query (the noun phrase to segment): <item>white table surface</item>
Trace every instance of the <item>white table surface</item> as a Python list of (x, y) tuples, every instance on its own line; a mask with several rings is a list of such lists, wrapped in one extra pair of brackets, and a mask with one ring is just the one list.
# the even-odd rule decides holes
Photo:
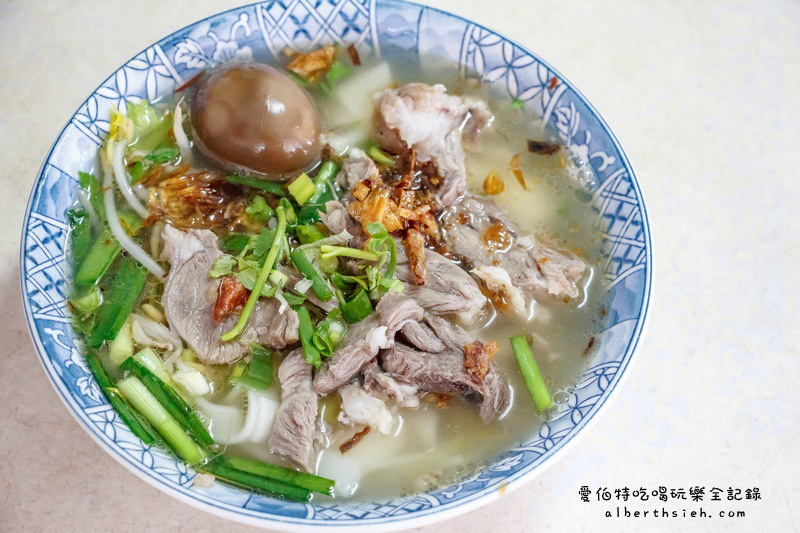
[[(466, 1), (434, 0), (430, 4), (476, 20), (515, 39), (553, 64), (589, 98), (617, 134), (637, 173), (649, 207), (657, 263), (651, 321), (637, 360), (614, 401), (569, 452), (528, 485), (477, 511), (420, 530), (441, 533), (483, 531), (550, 531), (797, 530), (800, 518), (795, 489), (800, 488), (800, 393), (799, 313), (800, 187), (800, 3), (788, 1), (716, 2), (708, 1), (606, 2), (539, 0)], [(0, 11), (0, 297), (2, 304), (0, 367), (0, 531), (101, 530), (245, 531), (250, 529), (195, 510), (145, 484), (101, 451), (64, 409), (39, 366), (23, 317), (18, 274), (19, 233), (26, 200), (41, 162), (64, 123), (99, 82), (130, 57), (169, 32), (237, 3), (223, 0), (118, 2), (114, 0), (1, 2)], [(762, 500), (705, 504), (707, 511), (744, 510), (746, 518), (604, 518), (608, 504), (579, 502), (578, 489), (582, 487), (759, 487)], [(670, 511), (697, 506), (669, 503)]]

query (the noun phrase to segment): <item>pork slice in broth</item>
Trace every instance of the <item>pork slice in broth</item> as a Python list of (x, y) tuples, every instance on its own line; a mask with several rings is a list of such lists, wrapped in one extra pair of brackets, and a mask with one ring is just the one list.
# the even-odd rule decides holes
[(481, 400), (481, 415), (484, 421), (489, 421), (500, 416), (508, 406), (510, 397), (508, 385), (493, 363), (489, 365), (489, 371), (483, 379), (474, 375), (465, 366), (464, 348), (474, 342), (475, 338), (461, 327), (441, 317), (426, 313), (423, 321), (406, 324), (401, 331), (403, 342), (397, 342), (394, 347), (383, 352), (380, 357), (381, 368), (391, 377), (425, 391), (466, 396), (479, 396)]
[(544, 239), (524, 232), (491, 200), (468, 194), (443, 211), (440, 220), (445, 244), (451, 252), (463, 258), (473, 269), (473, 273), (484, 281), (490, 291), (496, 296), (495, 301), (501, 302), (523, 318), (528, 318), (528, 310), (532, 301), (553, 298), (564, 300), (577, 298), (581, 292), (583, 282), (589, 269), (585, 261), (568, 251), (560, 249)]
[(349, 157), (343, 161), (341, 170), (336, 179), (337, 183), (347, 191), (350, 191), (360, 182), (369, 178), (378, 177), (379, 173), (377, 166), (371, 158), (367, 157)]
[(275, 417), (268, 442), (271, 452), (288, 458), (306, 471), (311, 471), (313, 464), (313, 455), (316, 430), (317, 407), (317, 396), (312, 389), (312, 367), (305, 361), (302, 349), (296, 349), (286, 356), (279, 367), (278, 374), (281, 387), (281, 402)]
[(396, 277), (404, 282), (404, 294), (415, 300), (428, 312), (440, 315), (455, 315), (466, 324), (472, 323), (481, 312), (487, 300), (473, 278), (459, 266), (433, 250), (426, 249), (425, 253), (428, 275), (425, 285), (417, 285), (414, 281), (412, 273), (402, 245), (397, 245), (397, 265), (395, 273)]
[[(443, 207), (449, 205), (466, 191), (466, 171), (461, 137), (463, 127), (468, 124), (466, 128), (469, 138), (474, 138), (483, 126), (490, 122), (491, 117), (485, 104), (474, 101), (468, 101), (456, 96), (448, 95), (444, 86), (440, 84), (409, 83), (396, 89), (388, 89), (376, 98), (375, 119), (376, 133), (381, 146), (395, 153), (401, 153), (409, 149), (414, 149), (419, 162), (432, 162), (443, 179), (436, 196)], [(475, 117), (471, 125), (469, 118)]]
[(281, 349), (296, 342), (299, 320), (294, 310), (288, 309), (279, 312), (280, 304), (276, 299), (259, 300), (243, 335), (235, 341), (225, 343), (220, 340), (220, 336), (233, 327), (238, 319), (238, 313), (232, 314), (220, 321), (214, 320), (214, 307), (220, 280), (209, 277), (208, 273), (216, 260), (221, 254), (216, 235), (208, 230), (197, 230), (181, 231), (168, 224), (163, 231), (164, 249), (161, 257), (170, 263), (170, 270), (165, 283), (162, 304), (170, 328), (177, 333), (196, 354), (201, 361), (207, 364), (230, 363), (240, 358), (249, 350), (248, 343), (252, 341), (260, 342), (272, 348)]
[(365, 365), (375, 358), (379, 351), (393, 345), (395, 334), (408, 322), (422, 320), (423, 310), (415, 301), (395, 292), (388, 292), (376, 306), (376, 312), (349, 328), (341, 345), (317, 374), (314, 380), (314, 390), (321, 395), (339, 388), (356, 377)]
[[(400, 382), (382, 370), (375, 359), (364, 367), (363, 372), (363, 388), (372, 394), (393, 399), (396, 404), (401, 407), (417, 407), (419, 404), (418, 390), (415, 386), (405, 383)], [(417, 322), (412, 322), (404, 326), (403, 330), (410, 325)]]
[(397, 342), (390, 348), (382, 352), (379, 358), (381, 367), (393, 377), (400, 381), (410, 384), (425, 391), (479, 398), (481, 403), (480, 410), (481, 418), (486, 422), (499, 418), (506, 410), (510, 402), (510, 394), (508, 384), (493, 364), (485, 378), (481, 379), (468, 372), (464, 365), (464, 353), (462, 348), (447, 348), (439, 353), (424, 352), (402, 343)]

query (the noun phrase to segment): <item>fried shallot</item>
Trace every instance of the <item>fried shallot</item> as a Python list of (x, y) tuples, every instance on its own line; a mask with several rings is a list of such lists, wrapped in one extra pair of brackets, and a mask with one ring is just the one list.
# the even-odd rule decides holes
[(468, 372), (480, 379), (485, 378), (490, 369), (490, 365), (499, 348), (497, 340), (485, 345), (477, 339), (475, 341), (465, 346), (464, 349), (465, 356), (464, 365)]

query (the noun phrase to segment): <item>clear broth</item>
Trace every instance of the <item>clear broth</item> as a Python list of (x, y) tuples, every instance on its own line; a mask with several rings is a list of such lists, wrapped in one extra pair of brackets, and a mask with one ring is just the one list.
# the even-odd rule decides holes
[[(337, 480), (336, 499), (363, 501), (383, 500), (429, 490), (459, 480), (493, 461), (499, 454), (530, 439), (546, 418), (537, 412), (528, 393), (507, 338), (523, 332), (534, 336), (533, 350), (557, 406), (564, 406), (571, 388), (583, 370), (591, 342), (602, 320), (603, 280), (597, 275), (603, 241), (597, 225), (597, 210), (575, 176), (590, 169), (577, 166), (565, 149), (549, 157), (525, 152), (525, 140), (548, 138), (539, 118), (511, 107), (510, 99), (496, 96), (490, 87), (480, 86), (459, 76), (454, 67), (419, 69), (415, 60), (396, 53), (388, 59), (395, 84), (417, 81), (445, 84), (452, 94), (473, 95), (486, 99), (496, 117), (492, 127), (484, 130), (475, 146), (465, 146), (469, 191), (481, 194), (483, 181), (490, 171), (503, 178), (505, 191), (492, 197), (521, 227), (546, 235), (557, 244), (574, 251), (587, 260), (592, 270), (581, 299), (570, 303), (557, 302), (536, 304), (533, 320), (526, 323), (491, 312), (469, 330), (483, 342), (498, 341), (501, 349), (493, 360), (513, 390), (513, 404), (500, 420), (484, 425), (475, 404), (455, 397), (446, 408), (425, 400), (415, 409), (391, 407), (396, 418), (395, 431), (388, 437), (373, 430), (343, 456), (338, 447), (360, 428), (332, 428), (328, 424), (322, 438), (328, 446), (317, 455), (317, 473)], [(322, 99), (317, 103), (329, 123), (341, 123), (351, 146), (367, 141), (371, 125), (369, 119), (354, 123), (341, 119), (341, 109)], [(249, 444), (230, 447), (232, 451), (271, 462), (282, 462), (264, 447)], [(333, 423), (338, 405), (336, 394), (321, 400), (321, 418)], [(518, 154), (528, 190), (523, 189), (508, 167), (513, 154)], [(372, 98), (364, 98), (361, 117), (371, 117)], [(369, 69), (377, 63), (367, 60), (360, 69)], [(315, 495), (318, 502), (329, 498)]]

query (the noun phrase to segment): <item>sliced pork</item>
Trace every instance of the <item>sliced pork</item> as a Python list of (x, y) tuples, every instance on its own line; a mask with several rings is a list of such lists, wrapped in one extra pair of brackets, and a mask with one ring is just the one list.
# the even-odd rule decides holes
[(408, 322), (422, 320), (423, 310), (415, 301), (395, 292), (388, 292), (379, 302), (374, 313), (349, 328), (341, 345), (317, 374), (314, 380), (314, 390), (320, 394), (325, 394), (340, 387), (355, 378), (366, 364), (376, 357), (379, 351), (393, 345), (395, 334)]
[(379, 350), (389, 346), (389, 341), (386, 334), (386, 327), (381, 325), (379, 316), (375, 312), (359, 322), (350, 326), (340, 346), (332, 355), (330, 360), (326, 362), (317, 374), (314, 381), (314, 390), (321, 395), (334, 390), (350, 381), (361, 369), (368, 362), (375, 357)]
[[(375, 395), (394, 400), (395, 404), (401, 407), (417, 407), (419, 404), (418, 389), (413, 385), (401, 382), (391, 376), (382, 370), (374, 359), (363, 368), (363, 386), (365, 390)], [(406, 325), (403, 329), (414, 322)]]
[(351, 218), (344, 205), (339, 200), (332, 200), (325, 203), (325, 212), (320, 214), (320, 219), (326, 227), (331, 235), (339, 234), (347, 230), (350, 222)]
[(281, 402), (275, 417), (268, 443), (271, 451), (291, 460), (304, 470), (311, 471), (313, 466), (317, 411), (317, 397), (312, 388), (312, 367), (305, 361), (302, 349), (296, 349), (284, 358), (278, 370), (278, 375), (281, 387)]
[(588, 270), (587, 262), (570, 252), (559, 248), (543, 239), (525, 233), (491, 200), (467, 194), (458, 203), (444, 210), (440, 221), (446, 245), (450, 251), (461, 257), (474, 269), (473, 273), (483, 281), (493, 296), (493, 301), (523, 318), (529, 318), (531, 301), (549, 297), (567, 300), (578, 297)]
[[(447, 94), (445, 86), (438, 84), (410, 83), (395, 89), (386, 90), (376, 97), (375, 119), (376, 133), (381, 146), (394, 153), (401, 153), (409, 149), (414, 149), (418, 162), (433, 162), (442, 180), (436, 195), (442, 206), (448, 206), (466, 191), (466, 173), (461, 136), (465, 123), (470, 137), (476, 136), (479, 130), (491, 121), (487, 106)], [(471, 116), (470, 107), (474, 108), (476, 120), (468, 124)]]
[(465, 348), (476, 345), (475, 338), (462, 328), (434, 315), (426, 314), (422, 322), (407, 324), (401, 331), (403, 340), (381, 354), (379, 359), (382, 369), (398, 381), (412, 385), (421, 390), (445, 394), (457, 394), (469, 397), (478, 397), (481, 401), (481, 417), (487, 422), (500, 416), (508, 406), (510, 399), (509, 387), (492, 362), (486, 362), (486, 372), (477, 374), (469, 369), (469, 361), (465, 361)]
[(196, 354), (201, 361), (207, 364), (229, 363), (242, 357), (249, 349), (247, 342), (256, 341), (277, 349), (281, 349), (297, 341), (298, 317), (292, 309), (286, 309), (279, 313), (280, 303), (276, 300), (259, 300), (250, 319), (248, 327), (239, 339), (226, 343), (220, 342), (220, 336), (234, 326), (238, 319), (238, 313), (234, 313), (219, 321), (214, 320), (214, 311), (220, 280), (209, 277), (209, 272), (217, 258), (221, 255), (216, 235), (208, 230), (197, 230), (181, 231), (167, 224), (163, 230), (164, 248), (161, 257), (170, 263), (170, 270), (165, 283), (162, 304), (170, 328), (177, 333)]
[(426, 311), (439, 315), (456, 315), (464, 324), (471, 324), (477, 318), (487, 301), (474, 279), (459, 266), (433, 250), (426, 249), (425, 254), (428, 274), (425, 285), (417, 285), (402, 246), (397, 245), (397, 265), (395, 273), (396, 277), (405, 283), (404, 294), (418, 302)]
[(508, 386), (493, 364), (485, 378), (481, 379), (469, 372), (464, 365), (464, 349), (450, 347), (439, 353), (428, 353), (398, 342), (381, 354), (380, 361), (382, 368), (391, 375), (422, 390), (445, 394), (454, 394), (470, 397), (477, 397), (481, 402), (480, 412), (482, 419), (486, 422), (496, 419), (506, 410), (511, 399)]
[(358, 183), (369, 178), (378, 177), (379, 173), (377, 166), (371, 158), (365, 157), (349, 157), (343, 161), (341, 170), (337, 176), (336, 180), (339, 185), (346, 190), (351, 191)]

